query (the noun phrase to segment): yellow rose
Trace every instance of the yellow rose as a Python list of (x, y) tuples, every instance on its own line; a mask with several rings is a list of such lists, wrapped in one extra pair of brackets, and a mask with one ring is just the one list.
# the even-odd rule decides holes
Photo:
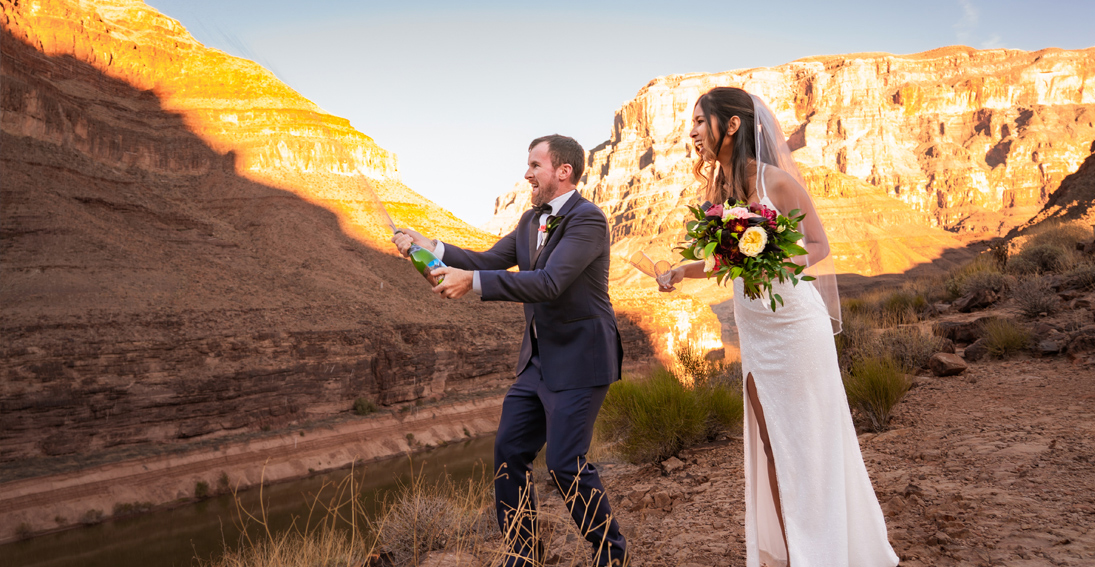
[(766, 246), (768, 237), (765, 231), (758, 227), (749, 227), (742, 235), (737, 246), (741, 252), (747, 256), (756, 257)]

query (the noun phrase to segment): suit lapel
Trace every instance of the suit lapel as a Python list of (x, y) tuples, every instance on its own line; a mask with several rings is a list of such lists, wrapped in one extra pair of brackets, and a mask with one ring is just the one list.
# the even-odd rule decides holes
[(538, 256), (537, 244), (538, 224), (538, 220), (534, 212), (530, 217), (527, 227), (529, 234), (529, 256), (530, 260), (528, 269), (535, 269), (535, 263)]
[[(555, 230), (549, 236), (545, 237), (544, 246), (537, 248), (537, 237), (539, 230), (539, 218), (533, 218), (530, 224), (531, 235), (530, 239), (531, 245), (531, 269), (536, 269), (536, 265), (539, 257), (542, 250), (546, 249), (551, 239), (560, 230)], [(575, 191), (575, 193), (565, 202), (557, 213), (553, 212), (553, 216), (562, 217), (567, 214), (582, 197), (579, 192)], [(534, 213), (533, 217), (538, 217)]]

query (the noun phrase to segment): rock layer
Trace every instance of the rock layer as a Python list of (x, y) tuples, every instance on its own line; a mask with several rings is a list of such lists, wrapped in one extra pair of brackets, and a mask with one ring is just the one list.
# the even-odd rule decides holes
[(325, 114), (259, 66), (201, 46), (178, 24), (135, 0), (93, 2), (3, 2), (2, 114), (2, 276), (0, 324), (0, 463), (24, 462), (150, 442), (183, 442), (306, 421), (349, 410), (357, 397), (388, 405), (451, 391), (495, 387), (496, 379), (511, 376), (522, 320), (519, 306), (443, 301), (385, 241), (391, 232), (372, 214), (373, 186), (400, 224), (427, 225), (440, 237), (467, 246), (487, 246), (493, 241), (402, 185), (394, 156), (351, 128), (346, 120)]
[[(997, 235), (1035, 215), (1065, 177), (1089, 155), (1095, 134), (1095, 48), (1075, 51), (1050, 49), (1034, 52), (949, 47), (914, 55), (866, 54), (810, 58), (775, 67), (706, 74), (676, 75), (655, 79), (616, 112), (610, 140), (592, 151), (581, 192), (610, 212), (614, 244), (622, 256), (643, 248), (663, 248), (680, 237), (684, 204), (697, 202), (697, 185), (690, 171), (695, 157), (688, 140), (693, 104), (702, 93), (716, 86), (739, 86), (763, 98), (777, 115), (822, 214), (834, 236), (838, 270), (866, 275), (903, 271), (965, 241), (943, 231)], [(503, 215), (512, 196), (499, 197), (496, 214)]]

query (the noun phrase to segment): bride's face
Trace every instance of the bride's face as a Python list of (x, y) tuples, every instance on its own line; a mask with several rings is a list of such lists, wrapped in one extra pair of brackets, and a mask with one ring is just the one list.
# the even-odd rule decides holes
[(710, 161), (716, 158), (712, 152), (713, 148), (708, 147), (714, 144), (709, 133), (708, 122), (699, 103), (694, 106), (693, 118), (692, 121), (693, 127), (690, 133), (690, 137), (697, 152), (706, 161)]

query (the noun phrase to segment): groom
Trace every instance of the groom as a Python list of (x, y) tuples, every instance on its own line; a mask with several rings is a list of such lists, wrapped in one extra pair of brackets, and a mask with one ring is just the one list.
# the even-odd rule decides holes
[[(586, 460), (596, 417), (610, 384), (621, 377), (622, 348), (608, 291), (609, 237), (606, 218), (602, 211), (574, 190), (585, 166), (584, 149), (572, 138), (551, 134), (531, 142), (525, 179), (531, 184), (533, 209), (523, 214), (516, 228), (485, 252), (474, 252), (431, 240), (409, 229), (391, 239), (405, 256), (412, 242), (431, 250), (449, 266), (432, 272), (445, 280), (432, 290), (448, 298), (458, 298), (473, 290), (484, 300), (523, 302), (526, 322), (516, 371), (517, 379), (505, 397), (495, 444), (496, 491), (498, 520), (512, 551), (504, 564), (508, 567), (540, 565), (546, 552), (537, 537), (535, 492), (530, 481), (533, 460), (546, 443), (546, 461), (551, 476), (565, 496), (574, 521), (591, 544), (596, 565), (625, 565), (626, 543), (613, 516), (596, 468)], [(520, 272), (506, 271), (516, 264)]]

